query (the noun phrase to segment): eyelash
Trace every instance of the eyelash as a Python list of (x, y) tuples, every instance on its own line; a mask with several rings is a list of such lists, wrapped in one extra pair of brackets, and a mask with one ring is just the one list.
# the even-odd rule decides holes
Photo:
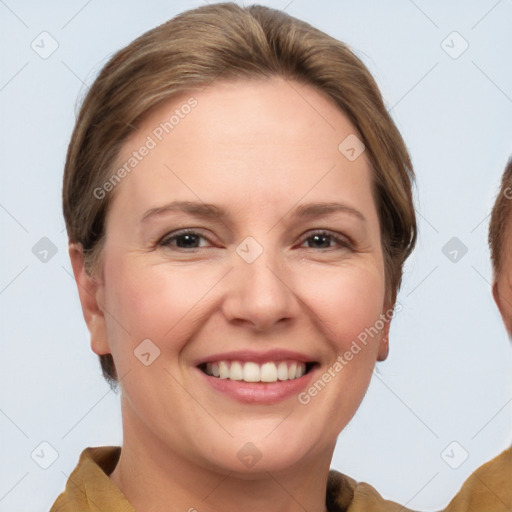
[[(315, 236), (326, 237), (337, 243), (340, 249), (347, 249), (354, 252), (354, 245), (346, 238), (338, 235), (326, 230), (316, 230), (307, 237), (303, 239), (302, 244)], [(164, 236), (158, 243), (157, 245), (165, 247), (188, 252), (187, 248), (183, 248), (171, 246), (170, 242), (178, 239), (184, 236), (190, 235), (201, 238), (205, 240), (209, 240), (198, 232), (191, 229), (187, 229), (176, 233), (171, 236)], [(327, 248), (320, 248), (320, 250), (333, 250), (332, 246)], [(201, 247), (188, 248), (192, 250), (202, 249)], [(315, 249), (311, 247), (306, 247), (309, 249)]]

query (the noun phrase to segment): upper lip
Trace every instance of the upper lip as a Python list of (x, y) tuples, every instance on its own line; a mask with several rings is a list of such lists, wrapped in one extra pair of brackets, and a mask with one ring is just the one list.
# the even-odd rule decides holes
[(195, 362), (196, 367), (201, 364), (222, 361), (230, 361), (253, 362), (260, 364), (267, 362), (289, 360), (306, 363), (316, 362), (314, 358), (305, 354), (293, 351), (282, 349), (271, 349), (273, 350), (263, 351), (245, 350), (217, 353), (200, 359)]

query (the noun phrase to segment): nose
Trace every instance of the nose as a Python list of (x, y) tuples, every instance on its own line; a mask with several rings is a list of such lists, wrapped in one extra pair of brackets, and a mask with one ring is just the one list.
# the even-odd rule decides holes
[(299, 302), (293, 287), (291, 273), (282, 260), (272, 250), (264, 249), (262, 254), (254, 261), (250, 263), (246, 261), (235, 252), (233, 256), (234, 260), (234, 269), (229, 273), (226, 293), (223, 303), (224, 316), (232, 323), (249, 326), (255, 331), (267, 331), (278, 325), (284, 325), (290, 323), (299, 313)]

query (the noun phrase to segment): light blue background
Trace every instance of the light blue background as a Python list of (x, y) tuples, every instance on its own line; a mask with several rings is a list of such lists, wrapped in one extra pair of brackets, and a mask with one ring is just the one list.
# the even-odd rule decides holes
[[(417, 200), (420, 234), (417, 250), (408, 263), (399, 301), (403, 308), (392, 323), (390, 355), (376, 373), (367, 396), (353, 421), (339, 438), (332, 467), (375, 486), (383, 496), (419, 510), (436, 510), (445, 505), (472, 471), (512, 442), (512, 351), (491, 296), (489, 255), (486, 244), (488, 216), (507, 158), (512, 152), (512, 1), (485, 0), (463, 2), (395, 0), (385, 1), (273, 0), (264, 4), (283, 9), (350, 44), (373, 72), (412, 155), (417, 177)], [(204, 4), (200, 1), (28, 1), (0, 0), (0, 171), (2, 175), (0, 209), (2, 264), (0, 278), (1, 337), (0, 360), (0, 511), (47, 511), (64, 486), (84, 447), (122, 443), (119, 399), (102, 379), (96, 356), (91, 352), (67, 252), (67, 241), (61, 209), (61, 181), (66, 148), (74, 122), (75, 104), (107, 59), (137, 36), (183, 10)], [(30, 454), (44, 440), (58, 451), (58, 459), (45, 471), (35, 463)], [(42, 59), (30, 46), (42, 31), (48, 31), (60, 46), (48, 59)], [(456, 30), (470, 45), (458, 59), (450, 58), (440, 43)], [(455, 440), (470, 454), (458, 469), (451, 469), (440, 455)], [(468, 247), (468, 253), (454, 264), (440, 250), (455, 235)], [(40, 238), (47, 237), (56, 245), (58, 253), (44, 264), (31, 251)], [(453, 52), (462, 47), (454, 37)]]

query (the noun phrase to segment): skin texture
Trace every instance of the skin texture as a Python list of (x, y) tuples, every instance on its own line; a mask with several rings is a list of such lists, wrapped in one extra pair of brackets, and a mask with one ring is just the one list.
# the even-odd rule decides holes
[(509, 217), (505, 234), (505, 241), (503, 245), (503, 249), (501, 256), (501, 272), (495, 276), (493, 287), (493, 295), (503, 320), (509, 336), (512, 338), (512, 253), (507, 248), (511, 246), (512, 238), (511, 229), (512, 219)]
[[(70, 254), (92, 347), (96, 354), (112, 353), (120, 379), (124, 437), (121, 458), (111, 477), (138, 511), (182, 510), (269, 511), (324, 511), (326, 479), (338, 435), (354, 415), (367, 389), (376, 361), (386, 359), (389, 323), (305, 406), (295, 395), (273, 404), (243, 404), (211, 388), (195, 365), (199, 359), (225, 351), (287, 349), (303, 353), (319, 363), (319, 378), (367, 327), (371, 327), (391, 305), (385, 303), (385, 278), (378, 217), (371, 187), (371, 172), (364, 153), (352, 163), (337, 148), (355, 129), (342, 112), (314, 88), (276, 78), (266, 81), (215, 83), (206, 89), (176, 98), (152, 111), (118, 156), (120, 165), (147, 140), (155, 128), (193, 95), (198, 104), (116, 187), (106, 226), (106, 240), (101, 268), (94, 279), (85, 274), (80, 247), (70, 245)], [(146, 211), (176, 200), (204, 202), (221, 206), (229, 212), (228, 219), (206, 219), (174, 212), (140, 223)], [(338, 202), (358, 211), (365, 220), (347, 211), (310, 218), (293, 217), (297, 206), (312, 202)], [(197, 238), (199, 248), (180, 248), (183, 237), (159, 246), (160, 239), (189, 227), (205, 238)], [(160, 356), (147, 367), (133, 354), (138, 345), (148, 337), (160, 349)], [(250, 235), (264, 250), (250, 265), (235, 250)], [(252, 467), (245, 466), (236, 455), (248, 441), (256, 446), (262, 458)], [(333, 238), (313, 240), (314, 230), (328, 230), (344, 240), (339, 246)]]

